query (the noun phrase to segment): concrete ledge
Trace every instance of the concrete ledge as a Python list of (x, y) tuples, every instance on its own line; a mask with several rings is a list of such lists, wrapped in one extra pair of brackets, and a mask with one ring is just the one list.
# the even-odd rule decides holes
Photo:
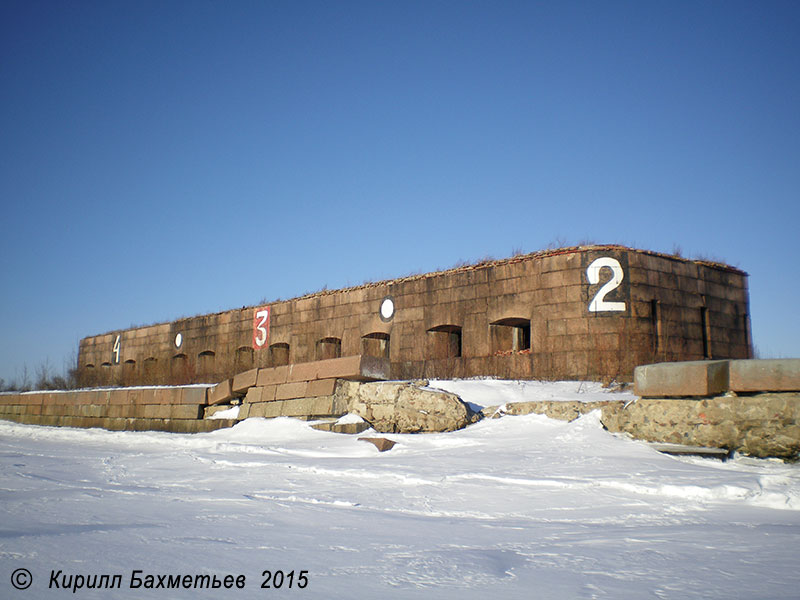
[(697, 361), (661, 363), (636, 367), (634, 373), (635, 386), (634, 393), (642, 397), (702, 397), (722, 394), (728, 390), (729, 368), (729, 361), (722, 360), (716, 361)]
[(765, 392), (800, 391), (800, 359), (762, 359), (758, 360), (730, 360), (729, 389), (735, 392)]
[(127, 418), (102, 418), (70, 416), (3, 415), (1, 420), (33, 425), (84, 428), (100, 428), (112, 431), (161, 431), (177, 433), (197, 433), (208, 432), (223, 428), (231, 427), (236, 424), (236, 420), (228, 419), (216, 419), (212, 420), (194, 419)]

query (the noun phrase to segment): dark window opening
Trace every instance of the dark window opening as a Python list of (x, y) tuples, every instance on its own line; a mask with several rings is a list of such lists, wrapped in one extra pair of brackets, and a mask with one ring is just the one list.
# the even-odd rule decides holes
[(711, 358), (710, 337), (710, 326), (708, 316), (708, 307), (701, 307), (700, 310), (701, 327), (702, 333), (703, 355), (705, 359)]
[(129, 385), (133, 383), (135, 377), (136, 369), (136, 364), (134, 360), (130, 359), (125, 361), (122, 366), (122, 385)]
[(270, 345), (269, 350), (271, 367), (289, 365), (289, 352), (290, 348), (288, 343), (277, 343)]
[(531, 327), (529, 319), (517, 318), (506, 318), (490, 324), (490, 331), (492, 351), (495, 354), (529, 351), (531, 350)]
[(198, 363), (197, 365), (199, 373), (203, 375), (208, 375), (213, 374), (215, 365), (215, 352), (208, 350), (198, 353)]
[(651, 324), (653, 340), (653, 346), (654, 352), (659, 352), (661, 348), (661, 334), (662, 330), (661, 313), (660, 301), (655, 299), (651, 300)]
[(316, 345), (316, 352), (317, 360), (331, 359), (341, 357), (341, 339), (332, 337), (328, 337), (319, 340)]
[(746, 349), (746, 357), (751, 358), (752, 351), (751, 350), (751, 339), (750, 334), (749, 315), (745, 313), (742, 317), (742, 322), (744, 334), (744, 338)]
[(372, 356), (389, 359), (390, 357), (390, 335), (386, 333), (375, 332), (366, 335), (362, 337), (362, 354)]
[(153, 383), (152, 379), (155, 377), (157, 369), (157, 359), (154, 357), (147, 357), (143, 362), (143, 374), (146, 379), (146, 383)]
[(454, 358), (462, 356), (462, 330), (460, 326), (452, 325), (441, 325), (428, 330), (427, 334), (428, 342), (428, 356), (433, 359)]
[(187, 367), (187, 354), (177, 354), (172, 357), (170, 368), (170, 371), (173, 376), (181, 376), (185, 374)]
[(237, 349), (235, 355), (235, 370), (237, 373), (249, 370), (253, 367), (254, 361), (254, 351), (252, 347), (242, 346)]

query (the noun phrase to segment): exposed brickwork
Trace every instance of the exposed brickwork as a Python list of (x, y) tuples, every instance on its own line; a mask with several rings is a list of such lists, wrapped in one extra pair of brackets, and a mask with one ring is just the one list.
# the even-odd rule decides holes
[[(215, 383), (251, 369), (309, 362), (335, 352), (347, 357), (366, 353), (390, 358), (394, 378), (493, 376), (512, 378), (631, 380), (634, 366), (657, 362), (711, 358), (751, 358), (747, 275), (739, 269), (616, 246), (593, 246), (558, 250), (306, 296), (270, 304), (269, 336), (259, 349), (254, 349), (254, 314), (265, 307), (251, 307), (85, 338), (79, 345), (79, 374), (82, 384), (153, 384), (203, 382)], [(623, 306), (624, 310), (589, 310), (611, 278), (613, 268), (598, 268), (598, 283), (590, 282), (588, 269), (599, 257), (617, 261), (623, 280), (603, 300)], [(258, 377), (274, 377), (275, 381), (258, 380), (258, 385), (291, 383), (290, 369)], [(379, 312), (383, 299), (391, 297), (395, 312), (387, 319)], [(119, 353), (113, 352), (119, 335)], [(314, 370), (321, 366), (299, 367)]]

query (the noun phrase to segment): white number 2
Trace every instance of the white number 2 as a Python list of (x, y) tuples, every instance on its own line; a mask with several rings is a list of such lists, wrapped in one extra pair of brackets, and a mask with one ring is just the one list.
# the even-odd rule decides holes
[(624, 279), (624, 273), (620, 264), (616, 259), (609, 257), (602, 257), (595, 260), (588, 266), (586, 274), (590, 284), (596, 284), (600, 282), (600, 271), (604, 268), (609, 268), (613, 274), (612, 278), (601, 287), (590, 302), (589, 307), (589, 312), (623, 311), (627, 310), (625, 302), (613, 301), (605, 301), (606, 295), (618, 287)]
[(112, 349), (112, 353), (114, 356), (114, 363), (117, 364), (120, 362), (120, 340), (121, 336), (117, 335), (114, 343)]

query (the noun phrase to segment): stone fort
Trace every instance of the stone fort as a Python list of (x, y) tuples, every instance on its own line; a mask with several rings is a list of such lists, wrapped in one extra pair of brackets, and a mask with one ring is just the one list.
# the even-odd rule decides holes
[(748, 358), (752, 357), (747, 274), (731, 266), (613, 245), (592, 245), (550, 250), (337, 290), (325, 290), (289, 300), (90, 336), (81, 340), (79, 350), (79, 383), (84, 386), (214, 383), (251, 369), (363, 354), (390, 360), (393, 379), (487, 376), (518, 379), (632, 380), (636, 365), (672, 361)]

